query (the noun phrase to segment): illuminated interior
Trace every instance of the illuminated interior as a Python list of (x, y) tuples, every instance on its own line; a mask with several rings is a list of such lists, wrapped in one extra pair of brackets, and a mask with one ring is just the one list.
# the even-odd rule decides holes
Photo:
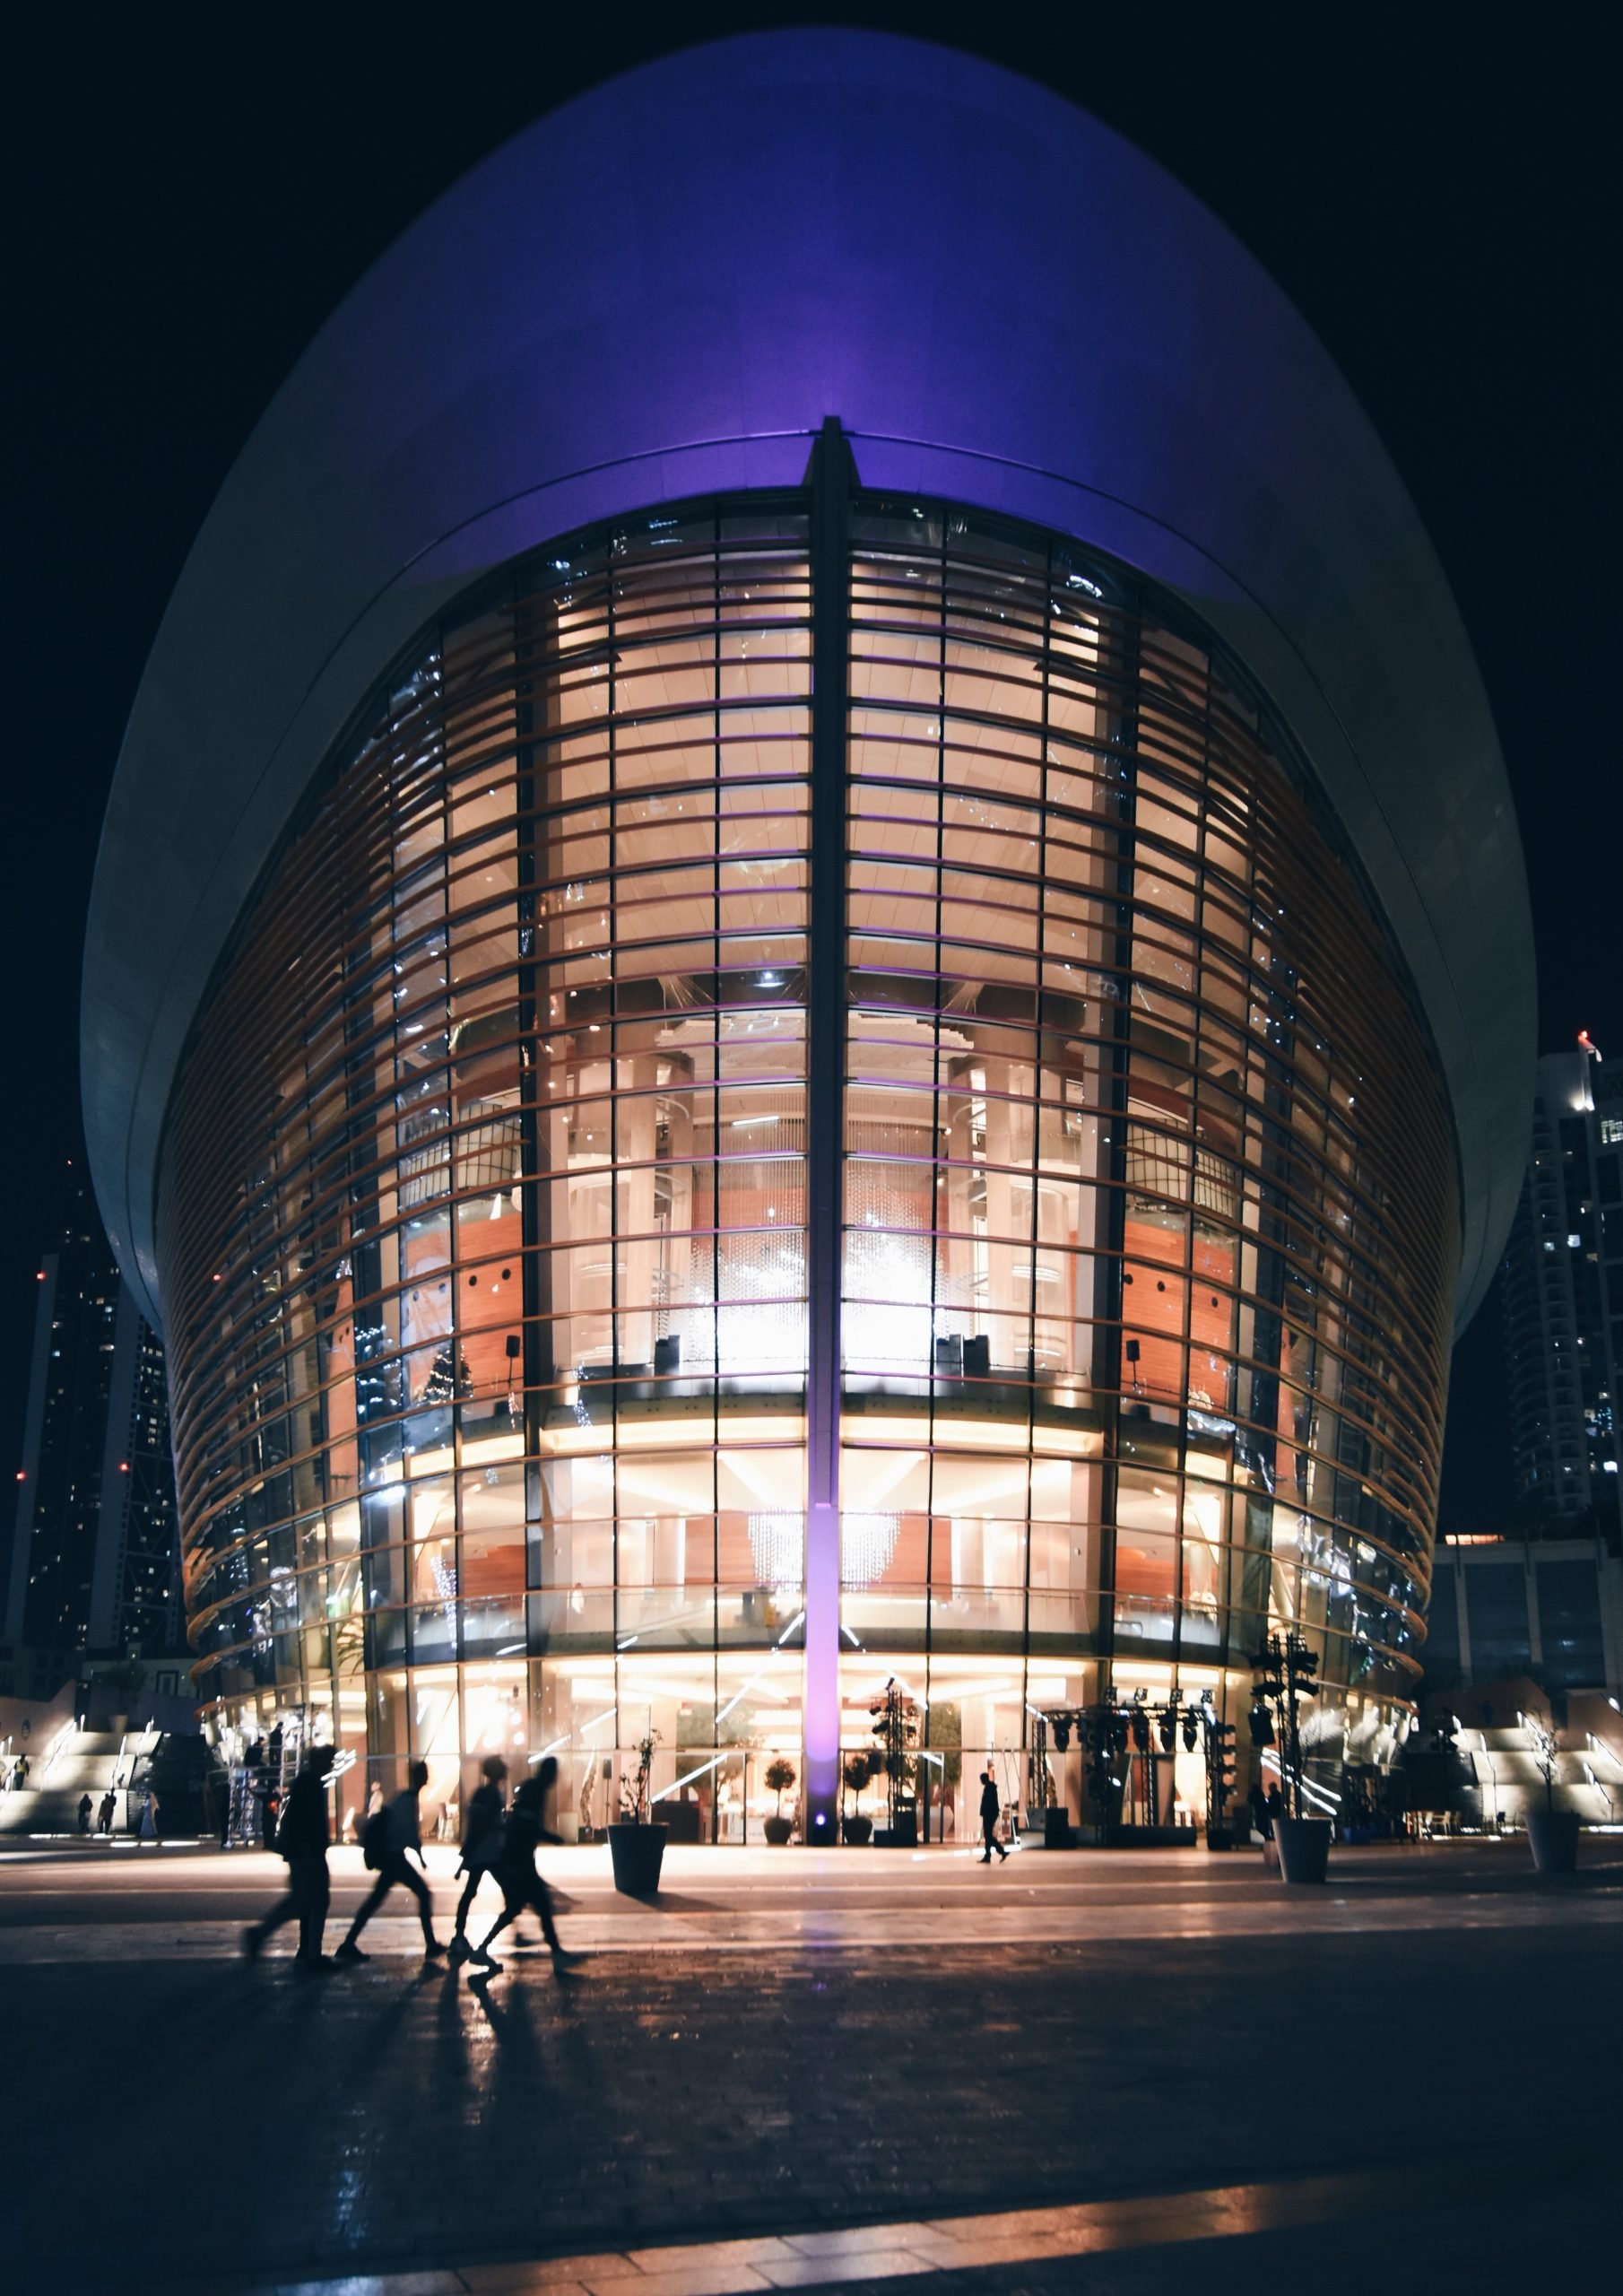
[[(893, 1678), (913, 1697), (935, 1838), (968, 1841), (987, 1761), (1011, 1803), (1080, 1791), (1079, 1755), (1037, 1754), (1036, 1717), (1117, 1692), (1246, 1704), (1250, 1654), (1270, 1625), (1302, 1627), (1331, 1684), (1313, 1751), (1327, 1778), (1407, 1711), (1428, 1574), (1457, 1218), (1444, 1090), (1392, 944), (1290, 745), (1186, 612), (1081, 546), (955, 508), (856, 497), (849, 506), (840, 1264), (824, 1277), (809, 1258), (808, 1029), (813, 675), (808, 500), (738, 497), (649, 513), (527, 557), (424, 636), (312, 795), (217, 975), (173, 1100), (159, 1206), (192, 1633), (212, 1726), (234, 1748), (282, 1718), (349, 1749), (348, 1813), (421, 1752), (449, 1823), (485, 1752), (560, 1759), (564, 1831), (607, 1824), (648, 1731), (660, 1812), (695, 1839), (752, 1839), (777, 1805), (768, 1762), (803, 1760), (809, 1339), (825, 1282), (838, 1284), (841, 1744), (872, 1744), (871, 1705)], [(1179, 1755), (1173, 1798), (1198, 1821), (1198, 1783)]]

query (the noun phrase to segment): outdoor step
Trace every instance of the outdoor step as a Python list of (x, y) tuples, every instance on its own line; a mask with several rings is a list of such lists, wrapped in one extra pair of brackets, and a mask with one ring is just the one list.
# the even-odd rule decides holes
[[(1490, 1820), (1497, 1811), (1511, 1822), (1521, 1822), (1528, 1810), (1545, 1807), (1545, 1789), (1541, 1779), (1532, 1787), (1501, 1778), (1496, 1789), (1485, 1780), (1480, 1785), (1479, 1795), (1484, 1817)], [(1552, 1798), (1555, 1810), (1573, 1812), (1588, 1823), (1607, 1823), (1618, 1814), (1599, 1788), (1584, 1784), (1557, 1784)]]

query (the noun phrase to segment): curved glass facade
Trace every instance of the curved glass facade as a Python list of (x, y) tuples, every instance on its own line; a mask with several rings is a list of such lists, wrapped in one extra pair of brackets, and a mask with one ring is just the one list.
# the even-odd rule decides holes
[[(239, 926), (185, 1057), (166, 1133), (159, 1226), (190, 1613), (201, 1691), (221, 1732), (256, 1737), (277, 1718), (353, 1752), (344, 1802), (421, 1753), (447, 1805), (484, 1752), (560, 1756), (564, 1830), (605, 1824), (638, 1740), (656, 1732), (654, 1788), (683, 1832), (736, 1840), (773, 1810), (767, 1762), (804, 1763), (808, 1699), (836, 1698), (843, 1747), (872, 1744), (871, 1708), (893, 1677), (914, 1697), (937, 1831), (974, 1832), (975, 1772), (992, 1756), (1007, 1801), (1036, 1799), (1035, 1760), (1079, 1813), (1081, 1752), (1038, 1753), (1040, 1713), (1176, 1688), (1238, 1718), (1267, 1629), (1298, 1626), (1325, 1663), (1309, 1772), (1333, 1789), (1343, 1761), (1378, 1759), (1407, 1709), (1428, 1580), (1459, 1214), (1446, 1099), (1397, 959), (1306, 772), (1186, 612), (1081, 546), (947, 506), (846, 497), (832, 530), (809, 491), (662, 509), (525, 557), (430, 631), (343, 745)], [(1204, 1813), (1194, 1754), (1128, 1790), (1146, 1813)]]

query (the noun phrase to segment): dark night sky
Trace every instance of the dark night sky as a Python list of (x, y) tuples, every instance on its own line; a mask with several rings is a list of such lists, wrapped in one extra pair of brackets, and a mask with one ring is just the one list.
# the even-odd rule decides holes
[[(1211, 206), (1267, 266), (1324, 339), (1380, 430), (1432, 534), (1475, 644), (1507, 758), (1527, 853), (1541, 961), (1541, 1050), (1567, 1047), (1580, 1026), (1623, 1058), (1623, 789), (1608, 674), (1617, 654), (1617, 141), (1608, 74), (1572, 26), (1454, 12), (1139, 10), (1074, 1), (1064, 9), (797, 13), (735, 8), (604, 12), (602, 32), (553, 9), (37, 13), (10, 29), (5, 178), (10, 602), (4, 897), (13, 970), (12, 1097), (0, 1172), (0, 1467), (9, 1490), (18, 1448), (38, 1258), (61, 1215), (64, 1161), (78, 1153), (77, 1013), (81, 936), (100, 820), (124, 723), (165, 602), (210, 501), (259, 413), (312, 334), (373, 257), (466, 168), (547, 109), (664, 48), (771, 22), (857, 22), (951, 39), (1055, 86), (1142, 147)], [(1506, 1474), (1497, 1321), (1490, 1302), (1457, 1352), (1444, 1491), (1445, 1525), (1495, 1524)], [(1041, 230), (1088, 229), (1082, 201), (1073, 218), (1033, 219)]]

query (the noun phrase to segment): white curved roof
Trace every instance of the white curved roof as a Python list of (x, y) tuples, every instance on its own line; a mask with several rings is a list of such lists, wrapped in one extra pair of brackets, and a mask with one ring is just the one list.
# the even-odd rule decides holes
[(833, 30), (764, 34), (690, 50), (629, 74), (540, 121), (456, 185), (389, 250), (323, 329), (257, 427), (212, 509), (171, 601), (136, 699), (110, 799), (87, 930), (82, 1060), (89, 1147), (99, 1198), (123, 1268), (161, 1318), (152, 1228), (159, 1141), (178, 1057), (222, 944), (310, 778), (367, 690), (424, 622), (470, 580), (527, 546), (603, 516), (714, 489), (798, 483), (824, 415), (843, 420), (865, 484), (933, 491), (1075, 534), (1182, 592), (1245, 661), (1311, 758), (1402, 947), (1447, 1075), (1460, 1144), (1464, 1199), (1460, 1322), (1491, 1276), (1520, 1181), (1533, 1051), (1533, 960), (1520, 845), (1496, 735), (1463, 628), (1418, 517), (1374, 432), (1315, 337), (1251, 257), (1201, 205), (1143, 156), (1055, 94), (961, 54), (883, 36)]

